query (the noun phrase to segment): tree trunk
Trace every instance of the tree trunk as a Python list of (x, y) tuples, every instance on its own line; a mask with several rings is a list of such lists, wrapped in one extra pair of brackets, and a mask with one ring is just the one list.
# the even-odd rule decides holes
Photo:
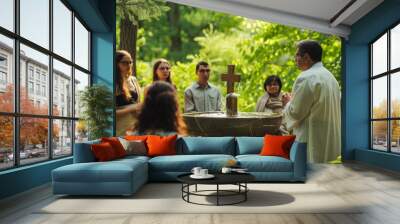
[(136, 47), (138, 26), (133, 23), (133, 22), (126, 18), (122, 18), (120, 24), (120, 49), (128, 51), (131, 55), (132, 56), (133, 64), (132, 71), (133, 69), (133, 74), (136, 75)]
[(181, 28), (179, 23), (180, 19), (180, 16), (179, 5), (175, 4), (169, 4), (170, 9), (168, 12), (168, 20), (171, 28), (171, 41), (170, 52), (174, 54), (179, 53), (179, 52), (182, 48), (181, 32)]

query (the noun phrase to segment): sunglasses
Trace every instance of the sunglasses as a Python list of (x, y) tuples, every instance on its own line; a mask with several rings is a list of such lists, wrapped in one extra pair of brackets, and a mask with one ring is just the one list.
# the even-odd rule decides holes
[(209, 69), (200, 69), (199, 72), (203, 73), (208, 72), (206, 73), (210, 73), (211, 70)]
[(126, 65), (130, 65), (134, 62), (132, 61), (122, 61), (119, 63)]
[(162, 70), (170, 70), (170, 67), (160, 67), (157, 69)]

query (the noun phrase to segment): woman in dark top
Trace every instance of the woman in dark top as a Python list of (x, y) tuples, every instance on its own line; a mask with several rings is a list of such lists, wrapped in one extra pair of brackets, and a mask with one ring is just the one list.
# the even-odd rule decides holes
[(120, 50), (116, 52), (116, 65), (117, 69), (116, 96), (116, 126), (117, 136), (125, 135), (127, 130), (129, 130), (134, 126), (136, 114), (138, 109), (137, 105), (140, 101), (140, 86), (137, 80), (132, 73), (132, 56), (126, 51)]

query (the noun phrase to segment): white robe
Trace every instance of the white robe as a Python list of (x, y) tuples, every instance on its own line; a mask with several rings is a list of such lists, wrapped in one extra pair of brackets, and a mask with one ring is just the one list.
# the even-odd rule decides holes
[(307, 156), (309, 162), (318, 163), (323, 163), (337, 159), (341, 151), (341, 119), (340, 88), (338, 83), (332, 74), (323, 66), (321, 62), (317, 62), (310, 68), (299, 75), (294, 84), (292, 92), (292, 100), (284, 107), (284, 116), (288, 129), (292, 129), (297, 141), (307, 143)]

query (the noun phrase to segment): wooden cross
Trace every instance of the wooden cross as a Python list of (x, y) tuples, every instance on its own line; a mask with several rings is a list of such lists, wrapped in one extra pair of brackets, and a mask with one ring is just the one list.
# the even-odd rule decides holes
[(235, 65), (228, 65), (228, 73), (226, 74), (222, 74), (221, 77), (222, 81), (226, 81), (227, 83), (227, 94), (235, 92), (234, 91), (234, 83), (236, 82), (240, 82), (240, 75), (234, 73), (235, 67)]

